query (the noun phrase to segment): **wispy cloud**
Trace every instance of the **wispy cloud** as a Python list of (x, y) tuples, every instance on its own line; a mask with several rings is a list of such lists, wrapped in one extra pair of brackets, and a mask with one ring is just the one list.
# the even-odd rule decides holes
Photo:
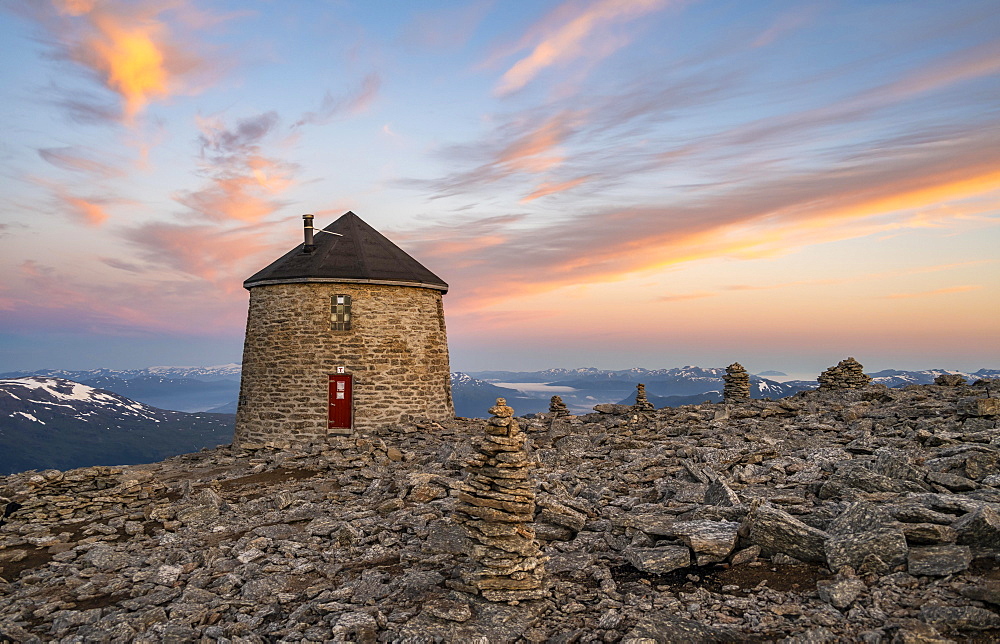
[(494, 0), (475, 0), (462, 6), (441, 10), (425, 11), (417, 14), (403, 30), (402, 41), (409, 46), (434, 51), (440, 51), (458, 49), (466, 44), (494, 4)]
[(90, 153), (71, 147), (64, 147), (60, 148), (43, 148), (38, 150), (39, 156), (46, 161), (54, 166), (64, 169), (82, 173), (100, 178), (109, 178), (122, 176), (124, 172), (121, 168), (95, 159)]
[(580, 111), (564, 110), (547, 116), (539, 122), (528, 118), (516, 119), (504, 124), (491, 138), (491, 143), (481, 142), (447, 149), (441, 154), (454, 159), (463, 159), (476, 165), (472, 168), (460, 171), (434, 180), (412, 180), (412, 184), (431, 189), (440, 197), (465, 193), (519, 174), (535, 175), (553, 171), (565, 161), (565, 155), (560, 147), (575, 133), (585, 117)]
[[(453, 289), (474, 306), (488, 299), (496, 284), (503, 284), (508, 293), (533, 293), (575, 284), (619, 280), (630, 273), (720, 256), (747, 258), (785, 254), (808, 245), (864, 236), (883, 231), (913, 229), (912, 213), (933, 210), (940, 221), (957, 221), (976, 215), (984, 205), (973, 197), (994, 192), (1000, 184), (1000, 171), (990, 160), (998, 132), (983, 131), (979, 139), (941, 142), (916, 159), (907, 154), (875, 164), (860, 164), (844, 171), (805, 173), (767, 177), (671, 204), (595, 209), (541, 225), (514, 226), (512, 222), (493, 222), (489, 236), (503, 242), (477, 248), (476, 241), (485, 234), (482, 229), (466, 233), (466, 224), (428, 229), (418, 251), (467, 268), (459, 273), (462, 284)], [(937, 209), (939, 204), (951, 204), (948, 209)]]
[(558, 7), (530, 31), (520, 44), (519, 49), (530, 48), (530, 52), (515, 63), (504, 73), (496, 89), (497, 95), (506, 95), (521, 89), (547, 68), (554, 65), (563, 65), (572, 60), (582, 57), (602, 57), (627, 44), (628, 39), (619, 34), (613, 33), (611, 28), (621, 23), (632, 21), (666, 6), (668, 0), (597, 0), (589, 3), (567, 2)]
[(237, 291), (243, 279), (251, 274), (262, 260), (286, 249), (277, 247), (273, 238), (269, 234), (270, 226), (247, 226), (234, 229), (225, 229), (211, 225), (190, 225), (155, 222), (127, 229), (124, 234), (126, 239), (138, 248), (143, 259), (151, 264), (170, 268), (187, 275), (197, 277), (212, 283), (226, 291)]
[(753, 48), (768, 46), (785, 34), (796, 30), (811, 22), (818, 12), (818, 5), (803, 5), (781, 14), (773, 21), (771, 25), (754, 40), (751, 45)]
[(521, 203), (526, 203), (545, 196), (562, 192), (569, 190), (586, 182), (591, 177), (587, 176), (583, 176), (565, 181), (557, 182), (544, 182), (538, 186), (534, 191), (521, 199)]
[(714, 297), (718, 295), (717, 293), (701, 291), (703, 292), (664, 295), (656, 297), (655, 300), (659, 302), (671, 302), (684, 301)]
[(325, 95), (318, 110), (306, 112), (292, 127), (296, 128), (305, 125), (323, 125), (341, 116), (357, 114), (367, 109), (377, 96), (381, 83), (381, 77), (376, 73), (370, 73), (362, 81), (359, 86), (354, 92), (341, 96), (335, 96), (328, 91)]
[(141, 337), (184, 333), (206, 335), (228, 332), (238, 327), (245, 315), (245, 298), (239, 293), (221, 291), (210, 283), (149, 273), (138, 276), (125, 272), (120, 279), (83, 279), (74, 273), (29, 259), (16, 267), (17, 280), (0, 283), (0, 309), (6, 308), (4, 328), (8, 332), (51, 332)]
[(296, 166), (264, 152), (264, 143), (270, 138), (280, 138), (280, 134), (276, 134), (280, 121), (278, 114), (272, 111), (237, 121), (236, 126), (230, 127), (219, 117), (198, 119), (201, 134), (199, 138), (201, 173), (208, 178), (208, 185), (198, 191), (180, 192), (174, 195), (174, 199), (201, 218), (218, 222), (233, 220), (248, 222), (260, 221), (280, 208), (284, 203), (277, 197), (294, 183), (292, 179)]

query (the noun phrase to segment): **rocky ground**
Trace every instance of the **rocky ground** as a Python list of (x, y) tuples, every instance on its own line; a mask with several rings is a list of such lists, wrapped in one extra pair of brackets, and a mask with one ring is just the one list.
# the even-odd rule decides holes
[(453, 514), (464, 462), (473, 456), (472, 438), (483, 434), (485, 420), (413, 424), (298, 452), (274, 446), (243, 450), (221, 447), (149, 465), (22, 473), (0, 479), (0, 642), (122, 642), (389, 642), (672, 642), (676, 641), (895, 642), (997, 641), (1000, 637), (1000, 381), (806, 393), (778, 401), (694, 405), (643, 413), (615, 404), (585, 416), (523, 418), (537, 483), (535, 528), (547, 569), (548, 597), (517, 603), (486, 602), (469, 583), (469, 545)]

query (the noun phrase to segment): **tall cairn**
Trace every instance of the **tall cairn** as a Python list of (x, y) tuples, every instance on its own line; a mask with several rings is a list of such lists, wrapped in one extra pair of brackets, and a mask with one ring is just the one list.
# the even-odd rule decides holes
[(648, 400), (644, 384), (637, 384), (636, 401), (633, 406), (633, 410), (639, 412), (649, 412), (655, 410), (655, 406)]
[(529, 479), (528, 470), (533, 464), (525, 450), (525, 436), (520, 429), (513, 410), (502, 397), (488, 412), (493, 416), (487, 422), (485, 436), (474, 443), (477, 454), (466, 463), (467, 478), (458, 486), (458, 497), (454, 515), (456, 522), (463, 524), (472, 543), (470, 555), (479, 565), (469, 582), (477, 588), (485, 599), (497, 602), (507, 602), (536, 599), (546, 596), (544, 561), (532, 527), (535, 509), (534, 483)]
[(550, 398), (549, 412), (552, 417), (560, 417), (569, 415), (569, 409), (560, 396), (555, 395)]
[(825, 390), (856, 389), (864, 387), (871, 383), (872, 378), (863, 372), (863, 366), (851, 356), (839, 362), (835, 367), (830, 367), (818, 376), (819, 388)]
[(723, 377), (724, 382), (723, 397), (725, 403), (734, 403), (748, 401), (750, 400), (750, 382), (749, 375), (745, 368), (739, 363), (735, 362), (727, 367), (726, 373)]

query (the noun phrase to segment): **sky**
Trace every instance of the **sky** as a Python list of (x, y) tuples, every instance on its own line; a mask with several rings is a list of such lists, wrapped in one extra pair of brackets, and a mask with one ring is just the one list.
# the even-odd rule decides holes
[(994, 0), (754, 0), (359, 1), (193, 0), (0, 0), (0, 116), (0, 370), (123, 368), (240, 362), (248, 297), (241, 281), (301, 242), (301, 214), (312, 213), (321, 227), (351, 209), (450, 284), (445, 304), (453, 370), (723, 366), (738, 360), (750, 370), (814, 374), (852, 355), (868, 369), (1000, 368), (1000, 4)]

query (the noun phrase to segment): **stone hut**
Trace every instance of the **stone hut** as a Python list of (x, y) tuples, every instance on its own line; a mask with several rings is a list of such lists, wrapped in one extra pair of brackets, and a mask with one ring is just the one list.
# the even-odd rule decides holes
[(250, 292), (241, 386), (234, 439), (235, 445), (323, 443), (333, 436), (407, 421), (411, 417), (442, 420), (454, 417), (450, 385), (449, 360), (442, 297), (449, 285), (350, 211), (315, 235), (311, 215), (304, 215), (305, 241), (243, 283)]

